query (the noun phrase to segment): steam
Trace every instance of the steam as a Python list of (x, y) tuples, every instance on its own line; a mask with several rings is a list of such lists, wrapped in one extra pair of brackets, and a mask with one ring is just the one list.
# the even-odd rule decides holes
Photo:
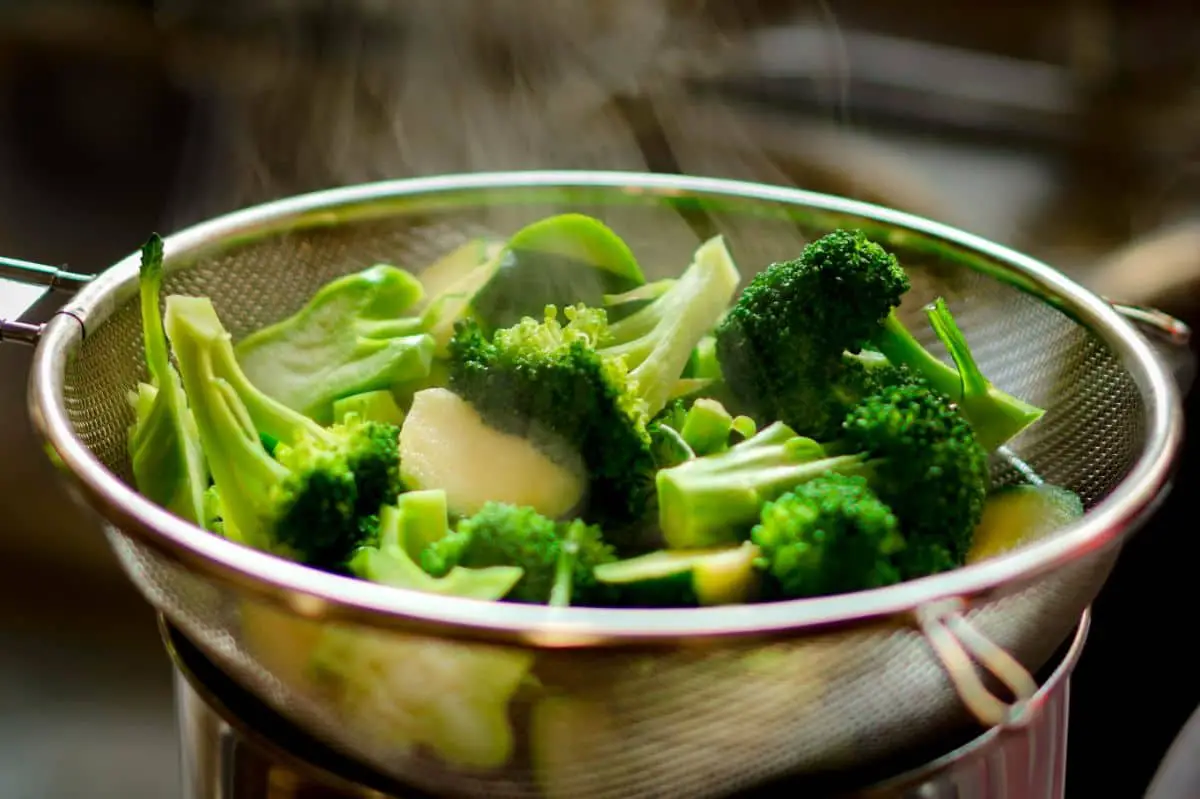
[[(170, 41), (177, 75), (194, 90), (213, 99), (214, 135), (181, 180), (175, 225), (297, 192), (392, 178), (448, 173), (541, 168), (673, 171), (813, 188), (887, 203), (891, 198), (863, 190), (875, 184), (897, 190), (896, 205), (928, 213), (920, 183), (870, 153), (851, 135), (843, 111), (847, 65), (834, 15), (826, 0), (802, 0), (790, 8), (827, 33), (829, 120), (822, 125), (783, 123), (769, 151), (763, 130), (746, 125), (745, 110), (691, 92), (687, 81), (723, 73), (745, 49), (741, 35), (759, 24), (755, 3), (712, 3), (694, 0), (159, 0), (158, 23)], [(790, 151), (791, 168), (783, 168), (776, 156), (781, 148)]]

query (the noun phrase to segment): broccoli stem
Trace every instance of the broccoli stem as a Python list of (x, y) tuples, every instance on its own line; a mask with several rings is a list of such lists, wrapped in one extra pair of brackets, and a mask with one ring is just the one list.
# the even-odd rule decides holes
[(660, 528), (668, 547), (673, 549), (709, 548), (741, 541), (759, 517), (762, 506), (798, 485), (830, 471), (852, 473), (869, 465), (862, 454), (830, 455), (816, 441), (798, 436), (783, 423), (776, 422), (744, 441), (719, 454), (687, 461), (677, 466), (659, 471), (656, 478), (659, 502)]
[(168, 299), (166, 326), (177, 355), (181, 380), (200, 434), (211, 473), (220, 493), (224, 516), (226, 536), (255, 548), (269, 549), (269, 498), (273, 488), (286, 478), (288, 470), (267, 453), (254, 430), (248, 429), (233, 387), (217, 373), (212, 354), (221, 351), (220, 340), (228, 335), (220, 325), (210, 302), (206, 299), (174, 296)]
[(964, 335), (958, 326), (944, 299), (939, 297), (933, 305), (926, 308), (927, 315), (934, 330), (957, 366), (957, 374), (961, 376), (957, 400), (963, 414), (971, 424), (981, 445), (989, 452), (1004, 444), (1043, 416), (1046, 411), (1000, 391), (989, 381), (977, 364)]
[(960, 410), (971, 426), (981, 445), (989, 452), (1004, 444), (1039, 419), (1045, 412), (1004, 392), (992, 385), (981, 372), (944, 301), (929, 311), (930, 321), (939, 337), (946, 345), (958, 368), (948, 365), (925, 349), (898, 317), (893, 308), (872, 342), (894, 365), (905, 365), (926, 381), (930, 387), (959, 404)]
[(713, 327), (732, 299), (741, 277), (721, 236), (717, 236), (703, 243), (696, 251), (692, 263), (669, 290), (648, 306), (623, 320), (608, 327), (599, 351), (604, 358), (621, 358), (630, 370), (630, 377), (645, 408), (647, 418), (657, 415), (671, 399), (677, 382), (691, 359), (698, 343)]

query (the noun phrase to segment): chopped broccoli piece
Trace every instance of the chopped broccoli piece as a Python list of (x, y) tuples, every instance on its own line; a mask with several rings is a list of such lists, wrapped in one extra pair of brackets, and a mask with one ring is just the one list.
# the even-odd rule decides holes
[(131, 394), (130, 401), (135, 410), (136, 421), (129, 430), (127, 443), (135, 484), (142, 495), (184, 520), (207, 527), (204, 494), (209, 482), (209, 473), (198, 430), (178, 373), (170, 362), (168, 345), (159, 308), (163, 271), (163, 244), (160, 236), (154, 235), (142, 247), (139, 280), (140, 303), (146, 361), (151, 383), (140, 383), (137, 391)]
[[(878, 387), (872, 384), (879, 375), (864, 362), (849, 356), (881, 354), (894, 366), (906, 369), (886, 376), (893, 383), (900, 379), (919, 379), (957, 402), (963, 399), (963, 376), (923, 348), (898, 318), (896, 309), (911, 286), (907, 275), (895, 257), (860, 231), (837, 230), (809, 244), (797, 259), (770, 265), (750, 282), (717, 329), (717, 350), (724, 379), (736, 397), (761, 417), (782, 420), (799, 433), (822, 440), (835, 436), (846, 412)], [(961, 409), (988, 450), (1008, 440), (1041, 417), (1041, 411), (992, 387), (975, 394)], [(972, 363), (965, 341), (959, 334), (952, 349), (961, 368)], [(966, 373), (967, 389), (975, 389), (982, 375)], [(939, 314), (948, 318), (944, 303)]]
[(601, 583), (612, 587), (622, 607), (671, 607), (708, 606), (746, 603), (757, 597), (759, 590), (759, 573), (755, 566), (760, 552), (755, 545), (747, 542), (740, 545), (696, 550), (662, 550), (615, 562), (600, 565), (595, 568), (595, 577)]
[[(348, 556), (370, 530), (364, 520), (376, 514), (382, 505), (394, 502), (400, 490), (397, 427), (356, 421), (327, 428), (276, 401), (252, 385), (239, 367), (230, 338), (209, 299), (174, 296), (167, 298), (165, 326), (176, 355), (182, 382), (195, 416), (199, 434), (222, 505), (225, 534), (248, 545), (280, 554), (325, 570), (341, 571)], [(272, 458), (259, 437), (264, 434), (278, 441)]]
[(702, 397), (697, 399), (689, 406), (679, 400), (674, 401), (651, 424), (650, 429), (654, 444), (655, 461), (659, 468), (670, 467), (689, 459), (725, 451), (732, 445), (732, 439), (744, 440), (757, 433), (756, 422), (745, 416), (733, 417), (719, 401)]
[(421, 564), (429, 574), (441, 577), (457, 566), (476, 568), (505, 565), (522, 567), (524, 575), (506, 598), (514, 602), (547, 604), (551, 598), (557, 578), (561, 553), (569, 540), (575, 552), (571, 564), (571, 602), (585, 605), (600, 593), (592, 573), (595, 566), (615, 559), (612, 548), (604, 542), (599, 528), (586, 525), (578, 520), (567, 523), (558, 523), (530, 509), (492, 501), (471, 517), (460, 520), (454, 532), (430, 545), (421, 555)]
[(394, 587), (445, 595), (459, 596), (487, 600), (499, 600), (509, 593), (523, 576), (523, 570), (517, 566), (499, 565), (476, 569), (455, 566), (437, 579), (424, 571), (411, 556), (407, 537), (413, 529), (439, 530), (437, 540), (450, 533), (444, 503), (439, 508), (436, 502), (409, 502), (410, 495), (402, 495), (399, 506), (389, 505), (383, 507), (379, 513), (378, 544), (358, 548), (349, 562), (350, 571), (361, 578)]
[(421, 283), (406, 271), (382, 264), (326, 283), (296, 314), (250, 334), (236, 345), (235, 352), (244, 374), (259, 390), (286, 406), (326, 425), (333, 420), (332, 403), (350, 395), (387, 388), (401, 382), (420, 379), (428, 374), (435, 343), (425, 332), (426, 322), (421, 316), (404, 316), (422, 295)]
[(548, 305), (563, 306), (579, 304), (597, 307), (602, 305), (605, 295), (622, 293), (642, 286), (645, 281), (638, 263), (626, 243), (613, 231), (597, 219), (579, 213), (566, 213), (540, 219), (516, 232), (509, 240), (494, 273), (472, 300), (474, 316), (486, 333), (513, 326), (526, 317), (538, 314)]
[(591, 522), (605, 523), (614, 535), (618, 526), (641, 518), (652, 495), (653, 458), (648, 424), (666, 405), (695, 344), (713, 324), (736, 289), (738, 274), (721, 239), (716, 237), (699, 248), (692, 264), (666, 293), (640, 311), (609, 327), (603, 310), (579, 306), (566, 308), (567, 324), (560, 324), (555, 307), (548, 308), (542, 322), (529, 318), (488, 338), (476, 324), (462, 324), (452, 346), (450, 389), (477, 408), (485, 421), (500, 430), (527, 438), (553, 453), (569, 445), (578, 452), (590, 476), (589, 495), (584, 517)]
[(393, 394), (387, 390), (374, 390), (342, 398), (334, 401), (332, 409), (334, 421), (345, 423), (349, 415), (353, 414), (362, 421), (383, 423), (399, 427), (403, 424), (405, 417), (404, 411), (398, 405)]
[(904, 579), (947, 569), (962, 563), (982, 513), (989, 483), (987, 456), (968, 425), (944, 396), (922, 385), (901, 384), (867, 398), (845, 418), (841, 439), (822, 445), (777, 422), (725, 452), (687, 461), (657, 473), (661, 533), (670, 547), (679, 549), (717, 546), (742, 539), (760, 516), (760, 507), (800, 485), (831, 472), (846, 475), (860, 474), (898, 519), (907, 545), (895, 558)]
[(893, 559), (906, 545), (896, 517), (871, 489), (863, 476), (829, 473), (802, 484), (763, 507), (760, 521), (751, 532), (751, 539), (761, 552), (756, 564), (769, 574), (774, 593), (785, 598), (809, 597), (875, 588), (898, 582), (901, 577)]

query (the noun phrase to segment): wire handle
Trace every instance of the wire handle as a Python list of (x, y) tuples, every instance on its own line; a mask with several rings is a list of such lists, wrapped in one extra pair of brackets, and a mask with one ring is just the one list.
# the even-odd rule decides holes
[[(59, 268), (28, 261), (0, 256), (0, 280), (8, 280), (35, 287), (41, 287), (46, 290), (35, 295), (17, 312), (17, 316), (27, 311), (48, 292), (74, 293), (79, 288), (92, 280), (92, 276), (72, 272)], [(0, 343), (10, 342), (36, 346), (46, 325), (39, 323), (32, 323), (0, 317)]]
[[(990, 640), (969, 623), (963, 615), (967, 604), (959, 598), (917, 608), (917, 621), (935, 653), (941, 661), (965, 706), (986, 727), (1015, 727), (1024, 723), (1028, 704), (1038, 691), (1037, 683), (1025, 668), (1010, 654)], [(995, 677), (1012, 692), (1015, 701), (1005, 702), (988, 690), (978, 672), (976, 664)]]

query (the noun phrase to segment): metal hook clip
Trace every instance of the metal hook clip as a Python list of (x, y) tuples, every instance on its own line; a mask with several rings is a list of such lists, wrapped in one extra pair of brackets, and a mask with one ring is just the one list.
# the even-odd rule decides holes
[[(963, 615), (967, 603), (960, 599), (950, 600), (921, 607), (916, 610), (917, 621), (935, 653), (941, 661), (965, 706), (985, 727), (1020, 726), (1025, 719), (1027, 706), (1038, 690), (1037, 683), (1029, 673), (1013, 656), (991, 641), (970, 624)], [(1013, 693), (1014, 701), (1006, 703), (987, 689), (976, 668), (977, 664), (995, 677)]]

